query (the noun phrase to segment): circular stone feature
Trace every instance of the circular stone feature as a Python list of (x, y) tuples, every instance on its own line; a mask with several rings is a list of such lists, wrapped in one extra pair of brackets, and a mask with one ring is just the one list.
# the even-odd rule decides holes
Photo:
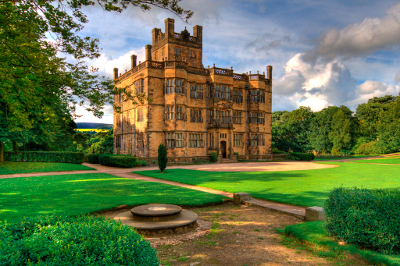
[(131, 209), (131, 213), (135, 216), (150, 217), (155, 217), (168, 216), (175, 215), (179, 214), (182, 210), (183, 209), (179, 206), (170, 204), (147, 204), (149, 205), (144, 205), (136, 207)]

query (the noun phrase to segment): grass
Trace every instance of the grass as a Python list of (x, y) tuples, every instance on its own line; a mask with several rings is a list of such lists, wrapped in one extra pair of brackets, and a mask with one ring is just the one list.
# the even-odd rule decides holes
[[(341, 245), (334, 240), (333, 238), (329, 237), (324, 227), (323, 222), (308, 222), (305, 223), (287, 226), (284, 230), (278, 228), (278, 232), (285, 234), (287, 236), (291, 236), (298, 240), (300, 240), (300, 244), (306, 244), (309, 251), (320, 257), (328, 257), (336, 259), (344, 255), (342, 254), (348, 253), (358, 255), (374, 264), (393, 265), (400, 265), (400, 256), (396, 255), (384, 255), (374, 251), (361, 249), (353, 245)], [(298, 245), (299, 242), (293, 239), (283, 238), (283, 244), (288, 245), (293, 245), (295, 241)]]
[(2, 162), (0, 165), (0, 175), (13, 174), (27, 173), (50, 172), (68, 171), (79, 170), (94, 170), (96, 169), (82, 165), (78, 164), (60, 163), (50, 163), (44, 162), (46, 163), (36, 162)]
[(335, 160), (339, 160), (350, 159), (359, 158), (370, 157), (379, 156), (377, 155), (359, 155), (343, 156), (328, 156), (320, 155), (315, 157), (314, 161), (320, 161)]
[(16, 178), (10, 179), (0, 179), (0, 220), (15, 221), (20, 219), (24, 216), (28, 216), (32, 217), (42, 215), (52, 214), (68, 216), (94, 212), (113, 208), (122, 205), (126, 205), (131, 206), (152, 203), (166, 203), (190, 206), (206, 205), (216, 203), (222, 203), (224, 197), (222, 196), (164, 184), (134, 180), (116, 177), (108, 174), (77, 174), (50, 176)]
[(398, 157), (394, 157), (396, 158), (387, 158), (377, 159), (363, 160), (359, 160), (353, 162), (355, 163), (371, 163), (388, 164), (400, 164), (400, 158)]
[(324, 203), (332, 189), (340, 186), (347, 187), (380, 188), (400, 188), (400, 178), (398, 174), (400, 171), (400, 166), (396, 165), (387, 165), (365, 164), (346, 162), (324, 162), (321, 164), (328, 164), (337, 165), (340, 167), (322, 169), (272, 172), (212, 172), (183, 169), (167, 169), (165, 173), (161, 173), (157, 170), (149, 171), (139, 171), (133, 172), (141, 175), (209, 188), (235, 193), (236, 192), (245, 192), (250, 193), (252, 197), (301, 206), (318, 206), (323, 207)]

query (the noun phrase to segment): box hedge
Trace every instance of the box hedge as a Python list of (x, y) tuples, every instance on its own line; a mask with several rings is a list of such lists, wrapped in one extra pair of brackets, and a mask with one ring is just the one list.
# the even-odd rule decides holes
[(136, 233), (135, 229), (110, 220), (106, 220), (101, 217), (88, 216), (72, 217), (52, 217), (41, 217), (26, 219), (17, 223), (10, 223), (0, 222), (0, 265), (142, 265), (157, 266), (160, 264), (156, 256), (156, 252), (145, 239)]
[(26, 151), (22, 152), (18, 151), (19, 152), (4, 152), (4, 161), (21, 162), (46, 162), (65, 163), (69, 163), (80, 164), (84, 162), (85, 157), (82, 152), (75, 152), (53, 151)]
[(89, 163), (94, 164), (98, 164), (100, 163), (99, 158), (100, 154), (89, 154), (87, 155), (88, 161)]
[(328, 199), (325, 204), (326, 225), (326, 229), (329, 234), (340, 238), (348, 243), (357, 245), (364, 248), (372, 249), (384, 254), (400, 254), (400, 221), (399, 217), (400, 213), (400, 192), (395, 189), (378, 189), (374, 190), (353, 188), (336, 188), (330, 194)]
[(129, 155), (116, 154), (116, 155), (107, 154), (103, 154), (99, 156), (99, 160), (100, 164), (107, 166), (117, 167), (130, 168), (134, 167), (138, 165), (138, 161), (137, 158)]
[(296, 160), (306, 161), (310, 161), (315, 159), (315, 157), (313, 153), (307, 153), (291, 152), (286, 157), (287, 159)]

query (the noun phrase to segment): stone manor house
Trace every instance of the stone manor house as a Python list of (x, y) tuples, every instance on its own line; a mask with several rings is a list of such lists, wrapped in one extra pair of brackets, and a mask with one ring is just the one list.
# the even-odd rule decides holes
[(152, 29), (152, 45), (145, 45), (145, 61), (137, 63), (137, 55), (131, 55), (131, 69), (122, 74), (118, 74), (118, 69), (114, 67), (114, 77), (116, 86), (127, 87), (131, 93), (144, 93), (152, 100), (137, 104), (122, 100), (124, 95), (116, 95), (115, 104), (121, 106), (123, 114), (114, 112), (114, 152), (133, 155), (151, 162), (157, 158), (159, 144), (165, 143), (170, 161), (188, 161), (194, 158), (201, 160), (207, 159), (211, 152), (216, 152), (224, 158), (234, 158), (233, 154), (238, 153), (240, 158), (257, 158), (268, 159), (272, 157), (271, 144), (272, 66), (266, 66), (267, 75), (258, 73), (234, 73), (233, 68), (229, 69), (219, 68), (214, 66), (205, 68), (202, 63), (202, 41), (203, 37), (202, 26), (193, 26), (193, 36), (185, 29), (180, 33), (174, 32), (174, 19), (168, 18), (165, 22), (165, 33), (158, 28)]

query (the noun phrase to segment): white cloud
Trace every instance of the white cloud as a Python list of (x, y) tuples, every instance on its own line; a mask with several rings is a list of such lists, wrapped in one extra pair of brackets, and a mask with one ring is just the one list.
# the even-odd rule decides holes
[(310, 60), (314, 61), (320, 57), (324, 58), (326, 60), (332, 60), (338, 56), (343, 57), (347, 59), (355, 56), (359, 56), (369, 54), (381, 49), (385, 49), (394, 47), (400, 45), (400, 2), (390, 7), (387, 11), (387, 16), (381, 18), (365, 18), (363, 22), (349, 25), (341, 30), (334, 28), (328, 28), (325, 33), (319, 37), (319, 44), (314, 48), (305, 54), (305, 60)]
[(357, 90), (358, 94), (356, 98), (350, 101), (345, 102), (344, 104), (354, 111), (358, 104), (368, 102), (369, 99), (376, 97), (382, 97), (386, 95), (398, 95), (400, 91), (400, 86), (398, 85), (388, 84), (378, 81), (374, 81), (368, 80), (363, 83), (359, 85)]
[(299, 53), (289, 60), (284, 68), (286, 73), (274, 84), (273, 91), (273, 95), (279, 95), (292, 96), (291, 100), (295, 102), (299, 106), (310, 106), (312, 110), (317, 111), (330, 105), (340, 105), (344, 102), (353, 99), (356, 88), (356, 82), (352, 77), (348, 69), (341, 63), (337, 61), (330, 62), (326, 64), (318, 64), (312, 65), (306, 62), (302, 58), (303, 54)]

